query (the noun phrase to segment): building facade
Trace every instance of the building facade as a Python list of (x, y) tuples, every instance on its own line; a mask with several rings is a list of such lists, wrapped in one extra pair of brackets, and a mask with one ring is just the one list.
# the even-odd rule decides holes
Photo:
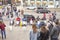
[(37, 5), (43, 6), (54, 7), (54, 8), (59, 7), (60, 7), (60, 0), (18, 0), (24, 3), (21, 4), (26, 5), (36, 5), (39, 6)]
[(54, 8), (59, 7), (60, 7), (60, 0), (0, 0), (1, 1), (3, 1), (3, 4), (7, 4), (11, 1), (12, 4), (19, 3), (22, 5), (34, 5), (39, 6), (43, 6), (48, 7), (46, 6)]

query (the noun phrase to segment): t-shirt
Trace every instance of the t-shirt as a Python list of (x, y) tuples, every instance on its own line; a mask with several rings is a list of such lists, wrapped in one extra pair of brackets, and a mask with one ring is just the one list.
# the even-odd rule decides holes
[(16, 21), (20, 21), (20, 18), (16, 18)]
[(38, 34), (38, 32), (34, 33), (32, 29), (30, 32), (30, 40), (37, 40)]

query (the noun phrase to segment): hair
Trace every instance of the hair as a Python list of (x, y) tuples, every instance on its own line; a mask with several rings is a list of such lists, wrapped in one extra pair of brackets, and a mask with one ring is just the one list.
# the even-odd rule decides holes
[(47, 32), (47, 30), (44, 25), (42, 28), (41, 26), (41, 31), (43, 32)]
[(33, 23), (32, 28), (37, 28), (35, 24), (34, 25)]
[(55, 22), (56, 25), (60, 24), (59, 23), (59, 19), (56, 19)]
[(3, 22), (1, 21), (0, 21), (1, 24)]
[(44, 25), (42, 28), (41, 26), (42, 31), (44, 29), (46, 29)]

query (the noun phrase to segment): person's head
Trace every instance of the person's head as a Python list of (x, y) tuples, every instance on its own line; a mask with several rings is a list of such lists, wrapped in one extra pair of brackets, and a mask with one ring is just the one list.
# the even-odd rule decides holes
[(47, 30), (45, 26), (41, 27), (41, 32), (45, 33)]
[(0, 24), (2, 24), (2, 21), (0, 21)]
[(35, 24), (34, 25), (33, 23), (32, 28), (35, 33), (37, 30), (37, 28)]
[(11, 14), (11, 18), (13, 18), (13, 14)]
[(17, 11), (20, 12), (20, 9)]
[(55, 22), (56, 25), (59, 25), (59, 19), (56, 19)]

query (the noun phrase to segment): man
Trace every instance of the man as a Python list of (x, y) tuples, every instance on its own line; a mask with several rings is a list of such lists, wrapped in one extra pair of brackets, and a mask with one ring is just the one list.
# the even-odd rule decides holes
[(2, 38), (2, 40), (4, 35), (5, 38), (6, 40), (6, 34), (5, 29), (6, 25), (1, 21), (0, 22), (0, 26)]
[(58, 40), (59, 35), (60, 31), (60, 26), (58, 18), (55, 22), (55, 26), (53, 27), (50, 35), (51, 39), (52, 40)]

